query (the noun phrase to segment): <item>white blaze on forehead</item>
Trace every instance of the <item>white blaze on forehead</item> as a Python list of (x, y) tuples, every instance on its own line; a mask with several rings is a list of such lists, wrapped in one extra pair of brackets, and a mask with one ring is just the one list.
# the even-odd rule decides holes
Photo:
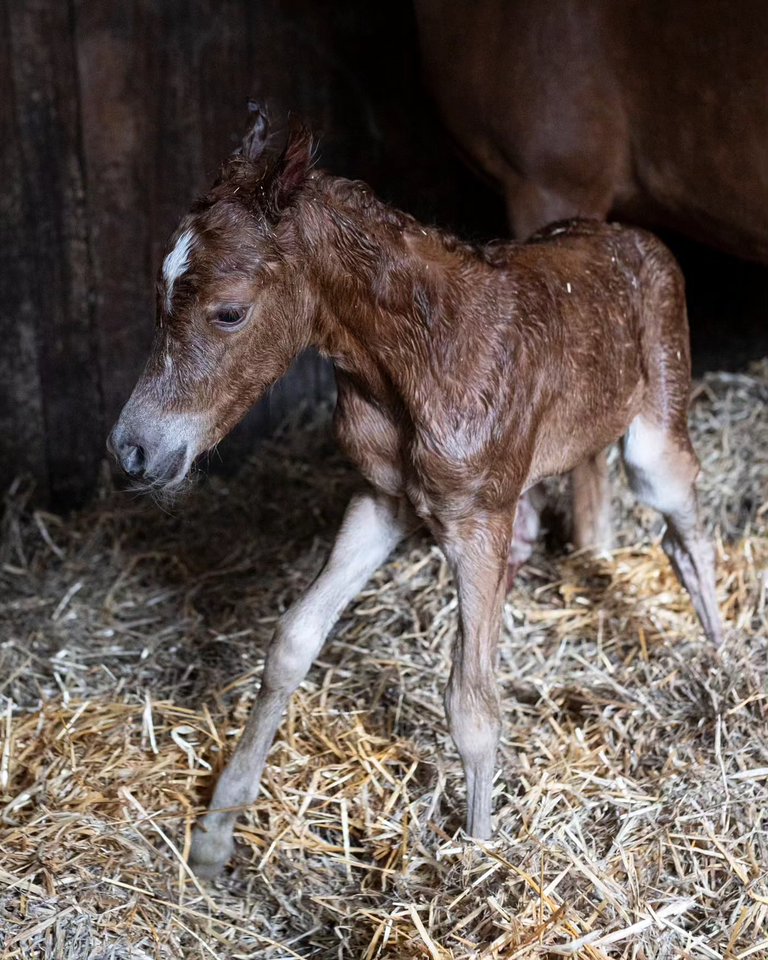
[(193, 229), (186, 229), (178, 238), (173, 248), (168, 254), (164, 261), (162, 271), (166, 286), (166, 308), (169, 313), (171, 309), (174, 282), (189, 268), (191, 250), (196, 238)]

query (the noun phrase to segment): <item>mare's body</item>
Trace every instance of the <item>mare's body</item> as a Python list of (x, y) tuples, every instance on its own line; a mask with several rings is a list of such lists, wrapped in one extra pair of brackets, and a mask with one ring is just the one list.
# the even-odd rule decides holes
[[(759, 0), (457, 0), (416, 0), (415, 6), (425, 71), (447, 126), (471, 162), (498, 185), (505, 198), (512, 235), (523, 240), (550, 222), (573, 217), (618, 218), (645, 225), (669, 227), (737, 256), (768, 263), (768, 5)], [(578, 548), (611, 546), (610, 511), (605, 457), (583, 462), (574, 475), (573, 540)], [(526, 496), (509, 569), (513, 572), (528, 558), (538, 527), (538, 513)]]
[(632, 222), (669, 227), (733, 254), (768, 263), (768, 8), (762, 0), (517, 0), (415, 0), (425, 70), (448, 126), (472, 161), (498, 184), (506, 197), (513, 234), (522, 238), (552, 220), (575, 216), (626, 218)]

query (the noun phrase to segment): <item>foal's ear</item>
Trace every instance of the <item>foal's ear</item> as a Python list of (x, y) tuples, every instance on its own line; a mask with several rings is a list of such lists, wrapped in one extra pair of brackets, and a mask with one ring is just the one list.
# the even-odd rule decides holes
[(253, 99), (249, 99), (248, 106), (250, 117), (250, 124), (248, 132), (244, 136), (241, 147), (236, 152), (251, 161), (256, 161), (261, 157), (267, 143), (269, 131), (269, 122), (266, 114), (262, 107)]
[(287, 141), (280, 157), (275, 166), (272, 176), (272, 195), (274, 206), (279, 210), (288, 204), (307, 177), (311, 166), (313, 146), (313, 137), (308, 127), (303, 123), (292, 120)]

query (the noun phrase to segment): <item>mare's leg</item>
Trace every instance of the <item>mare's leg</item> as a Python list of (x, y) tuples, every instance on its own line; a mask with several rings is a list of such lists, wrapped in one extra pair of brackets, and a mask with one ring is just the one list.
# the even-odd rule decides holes
[(209, 808), (194, 832), (189, 861), (201, 876), (212, 876), (223, 866), (233, 851), (233, 829), (239, 811), (222, 809), (246, 806), (255, 800), (267, 755), (290, 696), (305, 676), (342, 609), (355, 596), (400, 540), (419, 525), (406, 501), (368, 491), (352, 499), (326, 565), (315, 581), (281, 618), (267, 655), (261, 687), (246, 727), (229, 762), (219, 780)]
[(491, 833), (492, 786), (497, 745), (500, 734), (500, 706), (495, 674), (507, 560), (512, 524), (509, 515), (451, 523), (440, 535), (439, 539), (454, 572), (458, 590), (460, 627), (453, 656), (452, 668), (445, 694), (445, 704), (450, 730), (463, 764), (467, 787), (467, 833), (478, 838), (488, 837)]
[(593, 548), (599, 550), (611, 549), (612, 541), (612, 528), (610, 510), (610, 489), (606, 451), (601, 451), (573, 468), (572, 474), (573, 514), (573, 542), (577, 549)]
[(698, 511), (695, 483), (699, 470), (699, 462), (691, 445), (683, 412), (674, 427), (659, 424), (661, 418), (643, 414), (635, 418), (622, 442), (623, 457), (630, 484), (638, 499), (661, 512), (667, 523), (663, 546), (681, 583), (690, 594), (694, 607), (707, 637), (717, 645), (723, 642), (715, 589), (714, 549), (703, 531)]

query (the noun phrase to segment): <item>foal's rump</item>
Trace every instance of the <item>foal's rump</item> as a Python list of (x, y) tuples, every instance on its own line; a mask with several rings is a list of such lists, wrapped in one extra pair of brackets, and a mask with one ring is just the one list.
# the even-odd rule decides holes
[(531, 272), (546, 276), (544, 287), (539, 282), (535, 305), (529, 318), (520, 317), (521, 327), (546, 328), (546, 333), (529, 336), (521, 329), (521, 339), (536, 342), (541, 355), (527, 357), (541, 382), (539, 393), (544, 408), (530, 476), (536, 479), (570, 470), (587, 455), (592, 455), (619, 439), (640, 412), (658, 424), (684, 430), (690, 380), (690, 358), (683, 277), (673, 256), (661, 242), (647, 232), (583, 219), (554, 224), (535, 235), (531, 242), (519, 248), (518, 258)]

